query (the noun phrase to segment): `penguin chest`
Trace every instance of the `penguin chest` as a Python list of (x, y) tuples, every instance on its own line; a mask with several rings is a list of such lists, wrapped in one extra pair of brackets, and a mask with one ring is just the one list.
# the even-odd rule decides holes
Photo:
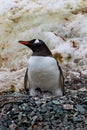
[(28, 67), (28, 75), (30, 83), (30, 87), (36, 88), (38, 87), (42, 89), (40, 90), (48, 91), (46, 90), (53, 89), (54, 87), (58, 87), (59, 81), (58, 82), (60, 72), (59, 71), (56, 60), (55, 59), (51, 57), (35, 56), (31, 56), (29, 60)]

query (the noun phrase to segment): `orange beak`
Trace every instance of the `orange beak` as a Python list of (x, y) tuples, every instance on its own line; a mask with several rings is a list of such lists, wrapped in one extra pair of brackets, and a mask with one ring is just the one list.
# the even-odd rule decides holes
[(30, 43), (27, 41), (17, 41), (20, 43), (25, 45)]

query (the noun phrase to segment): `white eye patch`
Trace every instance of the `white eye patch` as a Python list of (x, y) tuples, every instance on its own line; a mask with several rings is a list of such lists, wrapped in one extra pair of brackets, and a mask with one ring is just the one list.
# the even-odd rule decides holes
[(40, 42), (37, 38), (34, 43), (36, 44)]

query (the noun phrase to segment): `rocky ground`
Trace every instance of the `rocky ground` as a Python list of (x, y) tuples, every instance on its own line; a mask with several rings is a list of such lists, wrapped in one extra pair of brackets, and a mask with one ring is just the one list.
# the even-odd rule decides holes
[(57, 97), (52, 96), (48, 97), (45, 97), (44, 94), (40, 94), (36, 97), (31, 97), (24, 92), (16, 93), (4, 93), (0, 95), (0, 130), (87, 130), (87, 79), (84, 75), (84, 77), (77, 78), (75, 77), (70, 80), (66, 79), (65, 82), (66, 93), (65, 96), (59, 98)]

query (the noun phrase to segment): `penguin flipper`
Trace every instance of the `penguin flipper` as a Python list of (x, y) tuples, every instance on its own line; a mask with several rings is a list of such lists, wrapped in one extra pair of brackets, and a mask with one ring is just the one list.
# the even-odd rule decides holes
[(64, 96), (65, 92), (64, 83), (64, 79), (63, 72), (59, 64), (58, 65), (58, 61), (57, 64), (60, 71), (60, 85)]
[(25, 73), (24, 80), (24, 88), (28, 93), (29, 89), (29, 85), (28, 72), (28, 68), (27, 68)]

